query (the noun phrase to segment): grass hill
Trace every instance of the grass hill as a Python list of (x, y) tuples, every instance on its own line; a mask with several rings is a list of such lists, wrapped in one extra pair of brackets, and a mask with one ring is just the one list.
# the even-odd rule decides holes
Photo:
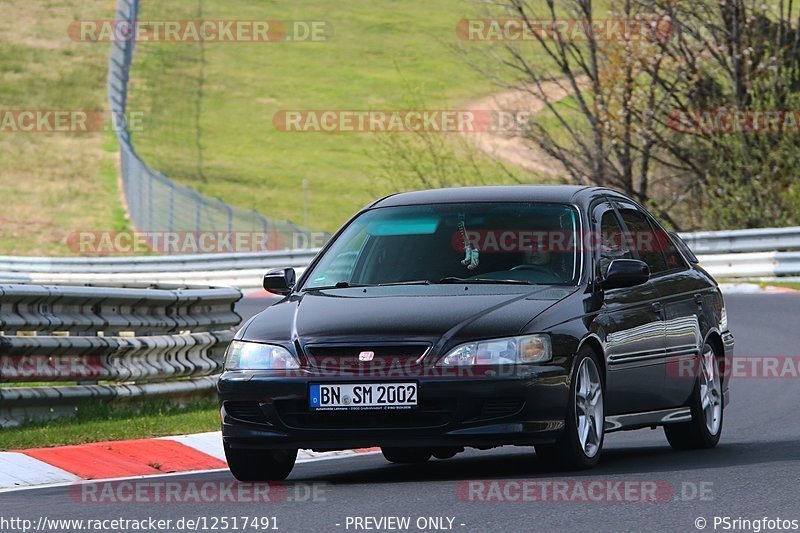
[[(3, 201), (0, 210), (0, 255), (66, 255), (71, 253), (64, 242), (71, 231), (122, 229), (126, 227), (117, 181), (115, 146), (111, 133), (13, 133), (0, 131), (0, 189)], [(26, 0), (3, 0), (0, 4), (0, 110), (65, 110), (78, 109), (107, 110), (105, 91), (108, 45), (73, 42), (67, 34), (68, 24), (74, 20), (112, 17), (114, 2), (109, 0), (56, 0), (45, 2), (33, 2)]]
[(456, 26), (460, 19), (479, 13), (477, 4), (447, 0), (363, 0), (333, 4), (327, 0), (264, 3), (244, 0), (190, 2), (142, 2), (142, 19), (264, 19), (325, 21), (334, 33), (326, 42), (278, 43), (209, 43), (203, 44), (149, 43), (139, 46), (134, 66), (130, 108), (145, 111), (147, 127), (133, 139), (142, 157), (154, 167), (204, 193), (245, 208), (302, 224), (304, 219), (302, 182), (309, 181), (309, 226), (315, 229), (332, 231), (369, 200), (395, 191), (393, 184), (377, 180), (380, 134), (358, 133), (291, 133), (276, 130), (272, 117), (281, 110), (325, 109), (348, 110), (407, 109), (409, 98), (422, 97), (428, 109), (450, 108), (493, 89), (459, 53)]

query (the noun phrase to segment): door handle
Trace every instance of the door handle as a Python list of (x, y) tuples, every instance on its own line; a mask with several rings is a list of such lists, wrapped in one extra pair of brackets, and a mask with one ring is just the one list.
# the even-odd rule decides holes
[(659, 302), (655, 302), (651, 304), (651, 308), (653, 312), (657, 313), (661, 313), (663, 310), (663, 305)]

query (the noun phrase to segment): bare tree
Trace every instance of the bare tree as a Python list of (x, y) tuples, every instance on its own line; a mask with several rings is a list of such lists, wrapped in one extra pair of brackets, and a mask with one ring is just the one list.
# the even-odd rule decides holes
[[(666, 203), (655, 201), (656, 195), (680, 197), (683, 191), (672, 191), (663, 185), (666, 166), (656, 169), (656, 163), (663, 163), (656, 129), (667, 127), (658, 123), (657, 116), (669, 112), (669, 102), (662, 94), (663, 88), (645, 82), (644, 77), (677, 68), (674, 61), (659, 52), (659, 23), (644, 6), (633, 0), (625, 0), (601, 17), (597, 17), (592, 0), (547, 0), (533, 3), (522, 0), (509, 0), (495, 6), (492, 12), (495, 17), (506, 17), (520, 21), (527, 39), (506, 42), (501, 52), (493, 52), (498, 62), (511, 70), (502, 75), (516, 80), (514, 84), (529, 92), (531, 97), (543, 101), (545, 110), (530, 123), (525, 136), (563, 166), (573, 182), (613, 187), (622, 191), (655, 209), (674, 227), (680, 226)], [(554, 82), (573, 95), (565, 101), (554, 99), (548, 89)]]
[[(675, 112), (697, 119), (693, 133), (668, 136), (660, 141), (683, 172), (683, 180), (696, 185), (695, 207), (705, 212), (705, 227), (752, 227), (798, 223), (800, 212), (800, 192), (795, 175), (800, 158), (800, 129), (786, 127), (796, 115), (800, 98), (800, 34), (792, 22), (796, 15), (792, 1), (765, 2), (753, 0), (684, 1), (668, 0), (651, 0), (644, 2), (660, 16), (674, 21), (674, 38), (660, 43), (661, 54), (683, 64), (680, 73), (647, 72), (652, 81), (667, 94)], [(741, 129), (733, 131), (720, 130), (718, 122), (723, 115), (727, 120), (739, 119)]]
[[(685, 132), (675, 126), (675, 116), (692, 116), (699, 109), (731, 108), (741, 111), (764, 106), (787, 110), (798, 98), (798, 32), (792, 27), (793, 7), (791, 0), (767, 3), (750, 0), (622, 0), (598, 16), (593, 0), (504, 0), (492, 6), (492, 15), (521, 20), (527, 40), (505, 42), (502, 52), (492, 51), (498, 63), (512, 71), (488, 74), (501, 81), (511, 79), (545, 104), (545, 111), (530, 123), (526, 137), (561, 164), (574, 182), (616, 187), (653, 209), (676, 230), (701, 225), (754, 226), (768, 222), (796, 220), (800, 195), (790, 167), (800, 156), (796, 135), (788, 136), (783, 132), (755, 135), (744, 133), (731, 135), (705, 131)], [(555, 100), (547, 89), (555, 81), (573, 93), (567, 101)], [(783, 155), (776, 160), (774, 152), (776, 145)]]

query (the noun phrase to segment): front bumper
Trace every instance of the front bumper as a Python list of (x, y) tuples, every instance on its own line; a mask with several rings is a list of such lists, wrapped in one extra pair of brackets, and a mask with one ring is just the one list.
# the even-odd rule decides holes
[[(480, 377), (357, 378), (350, 376), (319, 376), (289, 377), (257, 372), (227, 372), (221, 376), (218, 387), (221, 403), (223, 441), (234, 448), (301, 448), (319, 450), (330, 450), (377, 446), (423, 446), (430, 447), (528, 445), (554, 441), (563, 429), (567, 407), (569, 386), (566, 369), (556, 366), (539, 366), (517, 370), (509, 377)], [(362, 383), (371, 381), (390, 382), (418, 382), (419, 407), (412, 410), (388, 411), (357, 411), (315, 412), (308, 409), (309, 385), (313, 383)]]

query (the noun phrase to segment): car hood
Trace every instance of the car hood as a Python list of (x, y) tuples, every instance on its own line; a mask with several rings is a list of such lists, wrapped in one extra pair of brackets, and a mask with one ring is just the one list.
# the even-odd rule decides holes
[(434, 343), (441, 339), (451, 340), (499, 337), (518, 334), (525, 326), (545, 310), (574, 292), (576, 287), (473, 285), (447, 285), (353, 288), (303, 292), (284, 299), (255, 316), (237, 335), (241, 340), (316, 343), (402, 339), (406, 341), (419, 340)]

